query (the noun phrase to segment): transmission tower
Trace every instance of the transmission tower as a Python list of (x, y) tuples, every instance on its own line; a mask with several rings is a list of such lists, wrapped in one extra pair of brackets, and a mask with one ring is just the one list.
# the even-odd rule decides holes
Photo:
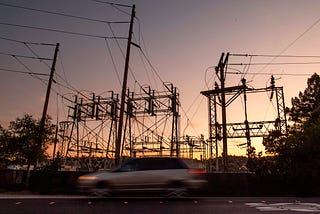
[(60, 128), (59, 133), (61, 145), (60, 146), (60, 152), (65, 158), (72, 157), (77, 159), (77, 165), (80, 157), (103, 157), (111, 159), (114, 158), (116, 133), (117, 127), (117, 112), (119, 108), (119, 100), (118, 95), (111, 91), (109, 97), (96, 96), (93, 92), (90, 99), (89, 96), (75, 96), (73, 101), (69, 99), (70, 104), (68, 112), (68, 120), (59, 122)]
[(157, 91), (148, 86), (141, 88), (141, 94), (136, 94), (128, 92), (125, 132), (124, 143), (122, 150), (127, 150), (132, 156), (161, 155), (179, 156), (179, 141), (178, 143), (179, 135), (179, 95), (177, 92), (177, 88), (170, 83), (164, 83), (164, 91)]
[[(209, 126), (209, 137), (208, 141), (209, 145), (209, 155), (213, 158), (213, 150), (215, 150), (215, 158), (218, 159), (218, 145), (220, 141), (223, 141), (223, 167), (224, 171), (228, 171), (227, 146), (227, 138), (246, 138), (248, 142), (244, 145), (249, 149), (251, 146), (251, 137), (263, 137), (269, 134), (270, 131), (274, 130), (278, 130), (284, 135), (287, 131), (287, 123), (285, 111), (285, 107), (283, 87), (276, 87), (273, 76), (271, 79), (271, 86), (257, 89), (247, 87), (245, 79), (242, 79), (242, 85), (238, 86), (226, 87), (224, 85), (226, 71), (229, 53), (224, 60), (224, 52), (221, 57), (218, 65), (216, 68), (216, 73), (219, 77), (221, 87), (219, 88), (218, 83), (215, 84), (215, 89), (199, 92), (208, 98)], [(277, 116), (274, 120), (264, 121), (258, 121), (252, 122), (247, 120), (247, 110), (246, 106), (247, 100), (247, 94), (251, 93), (267, 93), (271, 94), (270, 99), (271, 101), (275, 95), (276, 102)], [(226, 113), (226, 109), (232, 102), (238, 98), (242, 94), (244, 95), (245, 121), (240, 123), (227, 123), (225, 119)], [(217, 118), (218, 113), (217, 111), (219, 105), (221, 108), (222, 122), (219, 122)], [(217, 165), (215, 169), (219, 169)]]

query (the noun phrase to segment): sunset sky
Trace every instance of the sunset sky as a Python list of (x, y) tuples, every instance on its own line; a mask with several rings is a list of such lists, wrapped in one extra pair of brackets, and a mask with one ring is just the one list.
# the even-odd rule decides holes
[[(316, 0), (186, 0), (122, 0), (115, 3), (129, 5), (136, 4), (136, 17), (134, 27), (134, 42), (142, 47), (147, 60), (136, 47), (132, 46), (128, 87), (133, 91), (138, 85), (150, 85), (155, 89), (162, 90), (162, 82), (172, 82), (179, 90), (181, 105), (181, 133), (197, 136), (203, 134), (208, 137), (208, 118), (207, 99), (199, 92), (212, 88), (214, 81), (218, 81), (212, 66), (216, 66), (222, 52), (236, 54), (270, 55), (278, 57), (230, 57), (229, 63), (247, 63), (251, 62), (252, 66), (229, 66), (229, 72), (247, 72), (246, 78), (249, 85), (255, 88), (269, 87), (271, 74), (276, 77), (276, 86), (284, 86), (286, 106), (291, 107), (290, 99), (306, 88), (307, 78), (320, 69), (320, 1)], [(58, 120), (65, 120), (68, 102), (62, 100), (60, 95), (71, 95), (70, 87), (88, 94), (92, 92), (106, 96), (110, 90), (120, 93), (124, 64), (124, 57), (120, 50), (125, 53), (126, 47), (126, 40), (103, 39), (102, 37), (127, 37), (129, 24), (125, 23), (109, 24), (100, 21), (130, 21), (131, 7), (112, 6), (101, 1), (87, 0), (0, 0), (0, 98), (1, 102), (0, 115), (0, 124), (5, 127), (14, 119), (26, 113), (34, 115), (37, 119), (41, 117), (48, 77), (44, 76), (32, 76), (18, 71), (49, 74), (52, 61), (43, 62), (16, 56), (39, 56), (52, 59), (54, 51), (54, 46), (26, 44), (22, 42), (60, 44), (60, 48), (56, 68), (57, 77), (51, 95), (48, 113), (55, 123), (58, 114)], [(275, 119), (275, 102), (270, 102), (267, 93), (252, 97), (248, 96), (248, 121), (271, 120)], [(244, 122), (243, 98), (239, 98), (227, 108), (227, 122)], [(241, 84), (242, 75), (227, 73), (226, 86), (233, 86)], [(238, 149), (237, 145), (246, 141), (237, 139), (229, 141), (229, 153), (245, 154), (245, 150)], [(262, 150), (260, 138), (253, 142), (258, 151)], [(75, 17), (59, 15), (56, 13), (71, 15)], [(280, 57), (286, 55), (301, 57)], [(267, 63), (264, 65), (255, 65), (255, 63)], [(76, 18), (84, 16), (87, 20)]]

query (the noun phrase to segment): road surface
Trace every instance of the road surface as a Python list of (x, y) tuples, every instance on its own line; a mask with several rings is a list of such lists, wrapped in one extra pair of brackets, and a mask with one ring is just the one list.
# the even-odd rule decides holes
[(181, 213), (186, 214), (229, 213), (227, 214), (238, 213), (296, 213), (320, 213), (320, 198), (282, 198), (278, 197), (272, 198), (265, 198), (241, 197), (237, 198), (229, 197), (202, 197), (183, 199), (150, 198), (146, 197), (125, 197), (109, 199), (103, 199), (80, 196), (59, 196), (29, 195), (7, 194), (0, 194), (0, 214), (15, 214), (19, 213), (30, 214), (46, 213), (55, 214), (96, 214), (100, 213), (125, 214), (143, 214), (148, 213), (153, 214), (168, 213), (179, 214)]

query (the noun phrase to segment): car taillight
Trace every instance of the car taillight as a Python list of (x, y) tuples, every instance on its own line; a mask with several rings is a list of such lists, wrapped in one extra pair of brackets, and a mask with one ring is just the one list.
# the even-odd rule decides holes
[(187, 171), (191, 174), (205, 174), (205, 170), (203, 169), (190, 169)]

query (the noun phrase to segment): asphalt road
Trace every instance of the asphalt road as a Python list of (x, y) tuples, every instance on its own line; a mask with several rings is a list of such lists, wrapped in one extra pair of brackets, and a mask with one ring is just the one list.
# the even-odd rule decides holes
[(263, 212), (274, 213), (315, 213), (320, 212), (320, 198), (281, 198), (277, 197), (273, 198), (258, 198), (244, 197), (234, 198), (230, 197), (224, 198), (219, 197), (207, 198), (170, 199), (141, 197), (135, 198), (120, 198), (106, 199), (92, 198), (77, 196), (54, 196), (32, 195), (0, 194), (0, 214), (14, 214), (18, 213), (29, 214), (47, 213), (54, 214), (88, 214), (107, 213), (118, 214), (143, 214), (148, 213), (152, 214), (165, 213), (182, 214), (231, 213), (259, 213)]

